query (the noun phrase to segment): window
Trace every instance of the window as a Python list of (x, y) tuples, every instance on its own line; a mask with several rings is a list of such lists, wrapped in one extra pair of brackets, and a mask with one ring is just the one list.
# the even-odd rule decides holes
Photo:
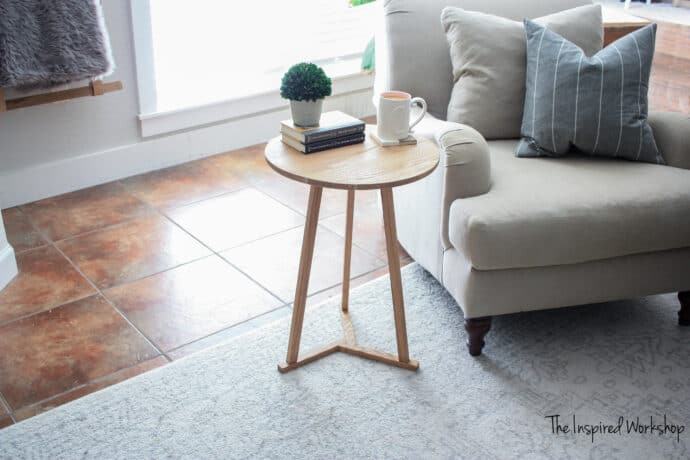
[(351, 8), (346, 0), (155, 0), (141, 1), (132, 2), (142, 114), (168, 112), (277, 91), (282, 75), (289, 66), (299, 61), (311, 61), (323, 66), (331, 78), (358, 73), (362, 53), (373, 34), (375, 4)]

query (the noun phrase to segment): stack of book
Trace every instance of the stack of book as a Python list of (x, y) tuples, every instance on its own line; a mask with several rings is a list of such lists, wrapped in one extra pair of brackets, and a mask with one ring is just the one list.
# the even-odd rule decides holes
[(360, 120), (339, 111), (330, 111), (322, 114), (319, 127), (298, 127), (290, 120), (281, 121), (282, 142), (303, 153), (312, 153), (364, 142), (365, 136), (365, 123)]

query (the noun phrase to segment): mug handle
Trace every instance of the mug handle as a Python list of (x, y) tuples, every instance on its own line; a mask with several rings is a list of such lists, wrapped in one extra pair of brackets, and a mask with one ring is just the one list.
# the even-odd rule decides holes
[(419, 97), (413, 97), (410, 102), (411, 106), (416, 105), (414, 104), (419, 103), (421, 105), (422, 109), (421, 113), (415, 121), (411, 123), (409, 127), (409, 131), (422, 120), (425, 115), (427, 111), (427, 104), (425, 100), (423, 98)]

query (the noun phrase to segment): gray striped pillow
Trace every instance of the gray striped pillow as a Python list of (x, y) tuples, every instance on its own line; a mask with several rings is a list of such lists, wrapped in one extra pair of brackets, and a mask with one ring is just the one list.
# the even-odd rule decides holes
[(573, 148), (587, 154), (664, 164), (647, 120), (647, 92), (655, 42), (656, 25), (652, 24), (625, 36), (588, 58), (580, 48), (557, 34), (532, 21), (524, 20), (527, 39), (527, 61), (526, 96), (521, 129), (522, 138), (516, 149), (517, 157), (552, 156), (563, 156)]

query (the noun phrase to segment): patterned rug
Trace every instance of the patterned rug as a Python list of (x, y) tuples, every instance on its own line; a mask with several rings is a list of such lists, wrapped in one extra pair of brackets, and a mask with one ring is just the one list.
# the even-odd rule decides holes
[[(275, 366), (285, 355), (289, 322), (281, 321), (68, 404), (0, 431), (0, 458), (415, 458), (531, 458), (540, 459), (563, 458), (688, 458), (690, 442), (690, 329), (677, 327), (678, 302), (673, 295), (500, 317), (495, 320), (482, 357), (472, 358), (466, 353), (462, 312), (435, 280), (417, 265), (406, 267), (403, 275), (411, 356), (420, 360), (420, 370), (416, 373), (338, 353), (282, 376)], [(353, 292), (351, 310), (359, 342), (394, 352), (395, 347), (388, 278), (381, 278)], [(336, 300), (306, 312), (303, 346), (322, 344), (341, 335)]]

